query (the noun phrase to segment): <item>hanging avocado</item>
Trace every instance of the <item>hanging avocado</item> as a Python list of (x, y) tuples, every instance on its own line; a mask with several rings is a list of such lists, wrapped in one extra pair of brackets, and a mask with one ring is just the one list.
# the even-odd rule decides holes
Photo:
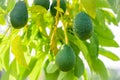
[(81, 12), (75, 16), (74, 24), (73, 29), (74, 33), (82, 40), (86, 40), (86, 39), (90, 38), (93, 32), (93, 27), (92, 22), (89, 16), (84, 12)]
[(38, 5), (42, 6), (48, 10), (50, 5), (50, 1), (48, 0), (34, 0), (34, 4), (37, 5)]
[(59, 51), (56, 56), (55, 61), (60, 70), (64, 71), (65, 72), (71, 70), (74, 66), (76, 61), (76, 57), (74, 52), (71, 46), (64, 44), (66, 45), (63, 45), (61, 49)]
[(15, 5), (13, 9), (10, 14), (10, 20), (12, 25), (15, 29), (19, 29), (25, 26), (28, 20), (28, 13), (26, 5), (24, 1), (18, 1)]

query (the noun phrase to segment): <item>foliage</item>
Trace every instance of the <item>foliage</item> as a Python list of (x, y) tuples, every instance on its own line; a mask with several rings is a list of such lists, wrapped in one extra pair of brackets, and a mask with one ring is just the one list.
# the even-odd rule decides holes
[[(25, 3), (27, 7), (28, 13), (28, 20), (27, 24), (23, 27), (19, 29), (15, 29), (12, 25), (10, 21), (10, 15), (9, 15), (14, 8), (15, 4), (17, 3), (16, 0), (0, 0), (0, 23), (1, 27), (6, 26), (8, 27), (4, 33), (0, 33), (0, 71), (2, 71), (2, 75), (0, 78), (2, 80), (24, 80), (28, 79), (33, 80), (37, 80), (40, 78), (43, 80), (77, 80), (81, 77), (85, 78), (84, 79), (84, 80), (88, 80), (87, 77), (87, 71), (86, 69), (83, 61), (79, 55), (82, 54), (87, 62), (91, 71), (91, 72), (96, 73), (99, 77), (100, 75), (101, 80), (108, 80), (108, 73), (103, 61), (99, 59), (99, 55), (102, 55), (112, 60), (116, 61), (120, 60), (118, 56), (111, 52), (105, 49), (104, 47), (114, 47), (118, 48), (119, 47), (118, 43), (114, 40), (114, 34), (109, 28), (108, 24), (112, 24), (117, 25), (120, 21), (120, 0), (67, 0), (65, 1), (66, 5), (66, 9), (64, 10), (60, 5), (60, 1), (62, 0), (57, 0), (57, 4), (58, 5), (53, 8), (57, 11), (55, 16), (52, 16), (51, 12), (41, 5), (35, 5), (33, 2), (32, 5), (28, 4), (29, 0), (24, 0)], [(92, 36), (88, 39), (83, 41), (77, 37), (73, 30), (74, 19), (77, 14), (82, 11), (86, 13), (90, 16), (94, 30)], [(69, 44), (73, 50), (75, 54), (76, 58), (76, 63), (73, 68), (66, 72), (61, 71), (55, 62), (56, 56), (59, 51), (64, 44)], [(40, 77), (44, 74), (44, 79)], [(60, 13), (64, 13), (64, 15), (62, 14)], [(61, 23), (61, 25), (57, 24)], [(49, 7), (50, 8), (51, 4)]]

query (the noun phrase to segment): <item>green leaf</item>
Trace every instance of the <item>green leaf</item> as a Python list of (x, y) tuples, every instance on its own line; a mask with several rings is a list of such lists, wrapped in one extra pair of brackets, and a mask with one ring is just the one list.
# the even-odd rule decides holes
[(5, 12), (0, 6), (0, 24), (5, 25)]
[(27, 65), (24, 55), (24, 51), (22, 47), (22, 43), (21, 38), (20, 36), (16, 36), (12, 41), (12, 45), (11, 43), (12, 47), (12, 52), (14, 55), (18, 63), (23, 66), (27, 68), (28, 68)]
[(64, 76), (62, 80), (74, 80), (75, 77), (74, 74), (73, 70), (69, 71), (68, 71), (65, 76)]
[(90, 67), (91, 67), (91, 61), (88, 49), (84, 42), (82, 41), (76, 36), (72, 34), (68, 33), (68, 37), (70, 41), (71, 40), (74, 44), (78, 46), (78, 47), (81, 51), (83, 54), (83, 55), (87, 61)]
[(40, 54), (36, 63), (31, 73), (29, 74), (30, 80), (37, 80), (41, 72), (45, 58), (46, 58), (46, 53), (41, 52), (38, 54)]
[(96, 34), (97, 32), (97, 36), (100, 36), (106, 39), (113, 39), (114, 37), (114, 36), (112, 32), (106, 25), (102, 26), (97, 26), (100, 24), (97, 24), (93, 27), (96, 27), (94, 29)]
[(71, 41), (69, 41), (69, 43), (74, 51), (76, 55), (79, 55), (80, 51), (79, 47), (76, 45)]
[(119, 47), (118, 43), (113, 39), (107, 39), (103, 37), (98, 36), (99, 42), (99, 43), (101, 46), (114, 47)]
[(53, 7), (60, 12), (64, 13), (63, 9), (59, 7)]
[(116, 13), (120, 10), (119, 6), (120, 7), (119, 3), (120, 5), (120, 0), (108, 0), (109, 3), (114, 12)]
[(95, 59), (97, 60), (93, 59), (92, 64), (93, 68), (96, 73), (100, 75), (101, 79), (102, 80), (108, 80), (108, 75), (107, 70), (105, 66), (101, 60), (97, 59)]
[(57, 80), (59, 73), (58, 69), (57, 71), (56, 71), (53, 73), (46, 73), (45, 75), (45, 79), (43, 80)]
[(10, 47), (8, 47), (3, 56), (3, 65), (5, 70), (7, 70), (9, 68), (9, 64), (10, 56), (9, 58), (10, 54)]
[(15, 58), (10, 65), (9, 70), (8, 69), (9, 74), (16, 78), (17, 78), (19, 73), (17, 67), (17, 63)]
[(96, 16), (96, 0), (81, 0), (82, 3), (88, 14), (93, 18), (97, 17)]
[(59, 74), (59, 70), (57, 70), (53, 73), (47, 73), (47, 70), (46, 70), (48, 66), (50, 63), (51, 62), (47, 59), (44, 65), (44, 69), (45, 79), (43, 80), (57, 80)]
[(8, 13), (11, 9), (12, 11), (13, 6), (14, 7), (16, 0), (7, 0), (7, 11)]
[(39, 16), (37, 15), (42, 15), (42, 17), (44, 13), (45, 15), (47, 12), (47, 11), (44, 7), (37, 5), (32, 5), (29, 9), (29, 10), (31, 13), (33, 18), (35, 18)]
[(115, 14), (111, 11), (109, 10), (111, 9), (102, 9), (102, 10), (104, 14), (103, 14), (107, 20), (108, 23), (110, 24), (112, 22), (116, 25), (118, 25), (118, 22), (117, 22)]
[(76, 63), (74, 69), (74, 75), (79, 78), (82, 74), (83, 76), (84, 70), (84, 66), (83, 62), (80, 57), (77, 57)]
[(111, 51), (106, 50), (103, 48), (99, 48), (99, 54), (100, 54), (112, 60), (116, 61), (120, 60), (120, 59), (116, 54), (111, 52)]
[(109, 8), (110, 6), (107, 0), (96, 0), (96, 6), (102, 8)]
[(91, 58), (97, 59), (98, 58), (98, 54), (99, 44), (97, 36), (94, 34), (93, 34), (90, 39), (90, 43), (87, 45)]
[(29, 74), (30, 74), (34, 67), (37, 61), (37, 58), (36, 57), (32, 57), (28, 65), (28, 68), (26, 69), (21, 77), (22, 77), (21, 80), (22, 80), (26, 79)]
[(47, 67), (46, 70), (47, 73), (54, 73), (58, 68), (56, 64), (54, 63), (56, 62), (50, 62)]
[(66, 72), (60, 71), (59, 75), (57, 79), (58, 80), (63, 80), (64, 76), (68, 73)]
[(99, 25), (104, 26), (105, 24), (105, 17), (102, 10), (101, 9), (97, 9), (96, 12), (96, 17), (94, 21), (97, 26), (94, 27), (97, 27)]
[(6, 0), (0, 0), (0, 6), (4, 4)]

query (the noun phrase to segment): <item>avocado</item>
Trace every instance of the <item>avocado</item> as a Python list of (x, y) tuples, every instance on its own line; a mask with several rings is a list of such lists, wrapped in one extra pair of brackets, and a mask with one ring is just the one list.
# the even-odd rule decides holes
[(19, 29), (25, 26), (28, 20), (28, 14), (27, 7), (24, 1), (18, 1), (15, 5), (13, 9), (10, 13), (10, 20), (12, 25), (15, 29)]
[(76, 57), (74, 52), (71, 46), (67, 44), (64, 44), (60, 50), (58, 52), (55, 59), (56, 64), (59, 68), (60, 70), (66, 72), (72, 69), (74, 66), (76, 62)]
[[(56, 16), (57, 10), (54, 8), (57, 7), (57, 1), (55, 0), (52, 2), (51, 8), (50, 6), (50, 11), (52, 16)], [(66, 9), (66, 4), (65, 0), (60, 0), (60, 8), (63, 9), (64, 13), (63, 14), (65, 13)]]
[(50, 1), (48, 0), (34, 0), (34, 4), (37, 5), (43, 6), (43, 7), (47, 9), (45, 10), (48, 10), (50, 5)]
[(79, 13), (75, 16), (73, 28), (74, 33), (82, 40), (86, 40), (86, 39), (90, 38), (93, 33), (93, 27), (91, 19), (88, 14), (85, 13), (85, 12), (81, 12)]

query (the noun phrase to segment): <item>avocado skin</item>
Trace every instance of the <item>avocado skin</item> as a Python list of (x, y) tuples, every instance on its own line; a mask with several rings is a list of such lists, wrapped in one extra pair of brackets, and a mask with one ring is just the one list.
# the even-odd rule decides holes
[(86, 39), (90, 38), (93, 32), (93, 27), (91, 19), (88, 14), (84, 13), (86, 12), (81, 12), (79, 13), (75, 16), (75, 18), (73, 28), (74, 33), (82, 40), (86, 40)]
[(66, 44), (64, 44), (60, 50), (58, 52), (55, 59), (56, 65), (58, 66), (60, 70), (66, 72), (72, 69), (74, 66), (76, 62), (76, 57), (74, 52), (71, 46), (70, 46)]
[(45, 10), (48, 10), (50, 5), (50, 1), (48, 0), (34, 0), (34, 4), (37, 5), (43, 6), (43, 7), (47, 9)]
[[(52, 16), (56, 16), (57, 10), (53, 7), (57, 7), (57, 2), (58, 1), (54, 0), (50, 8), (50, 13), (51, 11)], [(65, 0), (60, 0), (60, 8), (62, 8), (64, 12), (63, 15), (65, 13), (66, 9), (66, 4)]]
[(14, 28), (19, 29), (25, 26), (28, 20), (28, 13), (26, 5), (24, 1), (20, 1), (16, 3), (13, 9), (10, 14), (10, 19), (11, 23)]

